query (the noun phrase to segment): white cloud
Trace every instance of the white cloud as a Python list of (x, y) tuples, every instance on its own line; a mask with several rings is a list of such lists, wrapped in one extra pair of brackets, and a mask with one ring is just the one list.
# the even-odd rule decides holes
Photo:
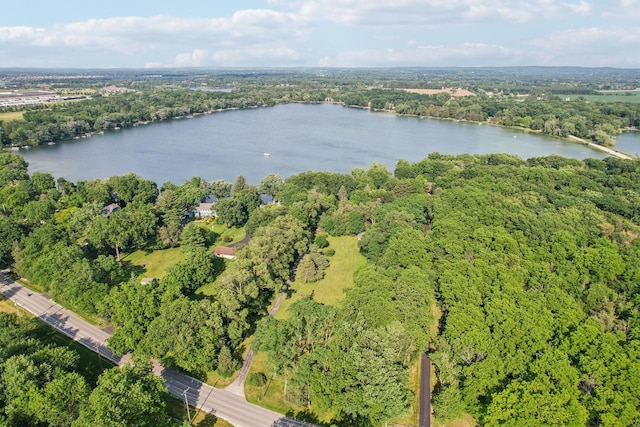
[(517, 23), (527, 22), (537, 18), (556, 18), (568, 14), (588, 14), (591, 10), (590, 4), (584, 0), (563, 2), (558, 0), (401, 0), (392, 1), (386, 0), (369, 0), (365, 2), (358, 0), (309, 0), (300, 9), (302, 14), (314, 19), (325, 19), (344, 24), (378, 27), (397, 27), (397, 28), (450, 25), (472, 22), (501, 21)]
[(173, 56), (179, 53), (175, 60), (176, 64), (207, 65), (201, 53), (204, 49), (239, 49), (250, 47), (281, 45), (303, 39), (307, 31), (308, 19), (295, 14), (268, 10), (242, 10), (235, 12), (230, 18), (180, 18), (165, 16), (139, 17), (120, 17), (101, 19), (93, 19), (44, 27), (0, 27), (0, 63), (9, 64), (13, 52), (26, 46), (45, 48), (49, 52), (58, 54), (60, 50), (74, 48), (79, 52), (96, 51), (143, 58), (147, 54), (147, 60), (159, 52)]
[(640, 27), (629, 27), (621, 28), (617, 27), (612, 29), (596, 28), (573, 29), (553, 33), (545, 37), (533, 41), (530, 45), (544, 53), (543, 59), (547, 64), (560, 65), (606, 66), (617, 67), (640, 67)]
[(176, 56), (173, 64), (177, 67), (200, 67), (206, 65), (207, 53), (205, 50), (200, 49), (196, 49), (190, 53), (183, 53)]
[(621, 0), (615, 1), (607, 2), (607, 7), (604, 12), (602, 16), (608, 17), (627, 18), (640, 18), (640, 0)]
[(466, 43), (454, 45), (418, 45), (414, 42), (406, 49), (378, 49), (355, 51), (345, 51), (333, 57), (327, 56), (321, 59), (318, 65), (323, 66), (350, 67), (383, 67), (406, 66), (488, 66), (497, 64), (504, 65), (524, 65), (524, 53), (504, 46), (479, 43)]

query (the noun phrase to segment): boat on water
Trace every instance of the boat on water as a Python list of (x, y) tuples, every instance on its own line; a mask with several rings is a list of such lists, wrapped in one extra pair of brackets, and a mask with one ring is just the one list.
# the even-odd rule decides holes
[(262, 154), (266, 157), (269, 157), (270, 155), (270, 153), (266, 152)]
[(47, 142), (47, 145), (51, 145), (49, 146), (54, 145), (57, 143), (53, 142)]

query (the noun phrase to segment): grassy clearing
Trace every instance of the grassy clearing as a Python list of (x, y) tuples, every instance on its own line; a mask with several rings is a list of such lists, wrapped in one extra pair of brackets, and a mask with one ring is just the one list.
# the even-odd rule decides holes
[(207, 378), (205, 382), (210, 385), (217, 388), (224, 388), (232, 383), (235, 379), (239, 373), (238, 369), (232, 376), (227, 377), (221, 376), (217, 371), (207, 372)]
[(175, 264), (184, 258), (184, 253), (181, 248), (172, 248), (159, 250), (151, 252), (144, 251), (142, 250), (134, 252), (123, 257), (123, 261), (130, 262), (132, 265), (140, 267), (140, 275), (146, 277), (153, 277), (159, 279), (165, 278), (167, 268)]
[(1, 121), (22, 120), (23, 118), (24, 111), (19, 111), (15, 112), (4, 112), (0, 113), (0, 121)]
[(352, 236), (344, 236), (340, 237), (329, 237), (330, 248), (335, 249), (335, 254), (330, 259), (330, 264), (323, 279), (315, 283), (303, 283), (297, 280), (292, 283), (291, 288), (292, 294), (290, 298), (285, 299), (275, 317), (278, 319), (284, 319), (288, 316), (287, 312), (288, 308), (292, 303), (313, 292), (314, 300), (327, 305), (336, 305), (340, 299), (344, 298), (344, 289), (353, 285), (353, 275), (356, 270), (365, 265), (366, 261), (365, 257), (360, 254), (357, 243), (357, 239)]

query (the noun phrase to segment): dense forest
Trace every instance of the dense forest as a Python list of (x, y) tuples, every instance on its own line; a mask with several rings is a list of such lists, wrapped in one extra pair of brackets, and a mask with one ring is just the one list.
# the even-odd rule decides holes
[[(626, 129), (640, 127), (640, 103), (593, 103), (582, 97), (603, 88), (634, 88), (640, 85), (638, 77), (633, 71), (592, 72), (585, 82), (575, 76), (583, 76), (578, 69), (573, 74), (559, 69), (534, 69), (520, 69), (436, 70), (413, 70), (373, 71), (335, 70), (325, 73), (309, 70), (304, 71), (207, 73), (197, 76), (187, 74), (151, 80), (144, 75), (130, 75), (76, 82), (72, 79), (65, 81), (66, 87), (61, 87), (48, 77), (31, 76), (33, 80), (19, 80), (24, 86), (37, 85), (64, 93), (90, 90), (89, 99), (46, 106), (29, 107), (20, 119), (0, 121), (0, 140), (3, 146), (21, 146), (42, 144), (86, 136), (92, 133), (124, 128), (158, 121), (231, 109), (261, 107), (290, 102), (314, 103), (327, 101), (360, 108), (392, 112), (397, 114), (482, 122), (505, 126), (513, 126), (556, 137), (576, 137), (604, 145), (614, 145), (613, 137)], [(446, 91), (430, 95), (406, 92), (404, 88), (469, 88), (475, 96), (454, 97)], [(115, 83), (133, 92), (103, 96), (99, 86)], [(204, 87), (221, 88), (225, 91), (209, 91), (191, 90)], [(25, 107), (6, 107), (6, 111), (21, 110)]]
[[(405, 416), (415, 409), (409, 374), (421, 353), (429, 351), (438, 375), (432, 401), (436, 420), (444, 423), (468, 413), (481, 425), (637, 425), (640, 421), (640, 356), (640, 161), (569, 159), (553, 156), (524, 160), (507, 154), (446, 156), (435, 153), (415, 164), (400, 160), (392, 174), (380, 163), (345, 174), (310, 172), (282, 179), (272, 174), (253, 186), (240, 177), (233, 183), (195, 178), (183, 184), (165, 183), (161, 186), (133, 175), (74, 183), (42, 173), (28, 174), (25, 160), (14, 154), (0, 154), (0, 260), (68, 307), (112, 324), (116, 328), (109, 344), (116, 352), (132, 351), (143, 357), (152, 356), (204, 379), (212, 370), (226, 377), (238, 368), (244, 340), (253, 334), (255, 351), (267, 352), (271, 372), (284, 380), (283, 400), (292, 407), (305, 408), (310, 417), (341, 425), (380, 425)], [(368, 262), (356, 272), (344, 299), (332, 307), (304, 297), (290, 306), (287, 319), (277, 320), (266, 315), (273, 296), (283, 290), (297, 259), (299, 274), (315, 282), (332, 258), (325, 248), (327, 236), (354, 236), (362, 232), (358, 247)], [(207, 248), (213, 237), (211, 231), (187, 220), (189, 208), (210, 194), (218, 196), (217, 220), (232, 226), (244, 225), (251, 238), (230, 263), (215, 258)], [(150, 251), (179, 246), (185, 255), (158, 282), (142, 285), (137, 270), (120, 255), (139, 248)], [(260, 194), (271, 194), (279, 202), (260, 207)], [(11, 417), (9, 396), (2, 396), (5, 414)], [(115, 203), (119, 209), (107, 214), (102, 208)], [(204, 284), (211, 288), (207, 295), (197, 292)], [(81, 410), (75, 424), (87, 419)], [(10, 372), (3, 361), (0, 373)]]
[(135, 367), (111, 368), (104, 371), (97, 379), (80, 367), (79, 356), (75, 350), (50, 342), (48, 327), (31, 318), (0, 312), (0, 425), (5, 426), (132, 426), (167, 427), (180, 425), (168, 415), (166, 408), (166, 390), (161, 379), (151, 374), (151, 365), (139, 359)]

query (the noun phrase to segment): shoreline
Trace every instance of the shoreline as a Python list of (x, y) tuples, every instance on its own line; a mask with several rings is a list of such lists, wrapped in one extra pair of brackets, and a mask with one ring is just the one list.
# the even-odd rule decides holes
[[(407, 117), (424, 118), (432, 120), (437, 120), (458, 122), (473, 123), (480, 125), (486, 125), (519, 131), (525, 133), (529, 133), (579, 144), (588, 146), (595, 150), (605, 152), (613, 156), (626, 160), (634, 160), (638, 158), (610, 147), (606, 147), (572, 135), (566, 137), (562, 137), (544, 134), (542, 132), (516, 126), (509, 126), (493, 123), (489, 121), (476, 121), (464, 119), (459, 119), (447, 118), (409, 114), (399, 114), (389, 110), (372, 109), (369, 107), (351, 106), (333, 102), (332, 104), (341, 105), (348, 108), (364, 109), (373, 112), (378, 112), (392, 114), (401, 117)], [(640, 129), (634, 128), (625, 128), (622, 132), (640, 132)]]
[[(628, 154), (609, 147), (602, 146), (575, 136), (561, 137), (543, 134), (542, 132), (516, 126), (507, 126), (494, 123), (488, 121), (476, 121), (464, 119), (457, 119), (442, 117), (426, 116), (411, 114), (400, 114), (390, 110), (378, 109), (373, 109), (369, 106), (365, 107), (354, 105), (347, 105), (343, 102), (327, 101), (291, 101), (287, 102), (274, 104), (273, 106), (293, 103), (315, 105), (324, 104), (339, 105), (343, 107), (390, 114), (400, 117), (407, 117), (424, 118), (432, 120), (472, 123), (480, 125), (489, 125), (522, 132), (525, 133), (530, 133), (588, 146), (595, 150), (605, 152), (616, 157), (627, 160), (633, 160), (637, 158)], [(245, 109), (254, 109), (258, 108), (269, 107), (269, 105), (261, 104), (263, 105), (253, 105), (242, 108), (234, 107), (197, 112), (187, 116), (175, 116), (163, 120), (155, 121), (137, 122), (128, 127), (109, 129), (106, 131), (116, 131), (135, 127), (143, 125), (158, 123), (165, 121), (192, 118), (205, 115), (230, 111), (237, 111)], [(1, 148), (0, 152), (14, 152), (24, 149), (28, 149), (32, 147), (30, 144), (23, 146), (6, 146)], [(634, 128), (627, 128), (623, 131), (639, 132), (640, 129)], [(81, 137), (72, 137), (74, 138), (56, 141), (60, 142), (73, 141)], [(100, 133), (99, 131), (89, 132), (91, 136)], [(85, 134), (83, 137), (87, 139), (90, 137)]]
[(634, 157), (622, 152), (613, 149), (609, 147), (602, 146), (594, 143), (572, 135), (569, 135), (566, 139), (573, 141), (578, 142), (600, 151), (606, 152), (616, 157), (626, 160), (634, 160)]

